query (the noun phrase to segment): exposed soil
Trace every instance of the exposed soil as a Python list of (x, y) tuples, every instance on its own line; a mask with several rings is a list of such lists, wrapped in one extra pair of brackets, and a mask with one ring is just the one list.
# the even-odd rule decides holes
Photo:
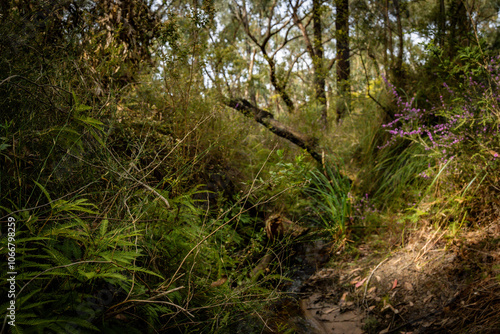
[(360, 246), (355, 258), (347, 258), (345, 253), (334, 257), (326, 267), (313, 274), (301, 287), (300, 306), (303, 316), (310, 325), (304, 332), (296, 327), (296, 332), (307, 333), (500, 333), (500, 224), (496, 221), (483, 228), (461, 233), (458, 237), (448, 238), (449, 231), (435, 230), (428, 226), (411, 235), (405, 244), (395, 248), (392, 252), (377, 250), (374, 241)]
[[(267, 332), (290, 333), (333, 333), (337, 334), (386, 333), (500, 333), (500, 225), (498, 220), (482, 227), (463, 231), (457, 236), (450, 236), (450, 231), (437, 230), (429, 226), (423, 227), (409, 235), (405, 241), (378, 240), (376, 233), (363, 244), (356, 247), (357, 253), (340, 252), (332, 257), (329, 263), (296, 286), (297, 299), (287, 299), (277, 312), (281, 318), (288, 317), (285, 325), (276, 326), (274, 321)], [(324, 254), (324, 248), (319, 247), (318, 254)]]

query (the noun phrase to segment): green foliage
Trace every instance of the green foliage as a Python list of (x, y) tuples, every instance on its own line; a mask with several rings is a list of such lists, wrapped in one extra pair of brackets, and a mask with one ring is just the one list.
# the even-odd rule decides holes
[[(361, 73), (358, 54), (352, 56), (353, 111), (339, 124), (327, 129), (317, 118), (324, 105), (317, 100), (302, 33), (287, 16), (286, 4), (273, 6), (268, 2), (250, 2), (246, 9), (267, 23), (271, 6), (276, 17), (271, 18), (272, 31), (264, 46), (270, 55), (264, 57), (245, 35), (246, 27), (260, 40), (260, 25), (253, 18), (245, 28), (223, 2), (205, 1), (202, 5), (174, 3), (168, 6), (128, 1), (7, 1), (0, 5), (0, 182), (0, 216), (17, 218), (16, 257), (16, 333), (69, 332), (138, 333), (147, 332), (234, 332), (234, 328), (262, 331), (260, 317), (268, 302), (278, 297), (291, 261), (291, 236), (268, 241), (264, 225), (265, 217), (280, 212), (297, 222), (315, 221), (334, 238), (346, 237), (359, 208), (355, 193), (369, 193), (374, 205), (396, 210), (412, 203), (409, 215), (416, 220), (430, 212), (447, 215), (455, 232), (466, 222), (462, 203), (469, 201), (482, 185), (496, 186), (499, 148), (498, 133), (475, 133), (480, 129), (498, 130), (497, 80), (483, 61), (486, 45), (447, 48), (428, 44), (427, 73), (420, 82), (415, 80), (423, 65), (404, 63), (406, 89), (421, 105), (438, 101), (437, 83), (429, 73), (433, 71), (452, 79), (455, 96), (444, 95), (445, 105), (424, 121), (431, 125), (451, 121), (464, 105), (475, 104), (474, 117), (458, 122), (453, 131), (470, 136), (448, 156), (431, 146), (423, 136), (378, 150), (385, 139), (378, 126), (384, 116), (375, 104), (386, 105), (378, 62), (389, 54), (385, 33), (376, 27), (384, 20), (362, 3), (355, 4), (356, 42), (378, 39), (386, 48), (369, 44), (358, 49), (369, 52), (368, 68)], [(244, 97), (275, 115), (275, 119), (293, 130), (315, 134), (327, 154), (344, 158), (346, 162), (316, 170), (308, 154), (275, 137), (258, 124), (217, 104), (222, 95)], [(295, 101), (295, 110), (289, 114), (269, 79), (272, 69), (278, 82)], [(335, 77), (325, 76), (331, 114), (336, 98)], [(325, 27), (334, 20), (334, 12), (324, 5), (320, 13)], [(469, 92), (462, 76), (471, 74), (480, 85)], [(336, 54), (335, 45), (329, 38), (323, 40), (324, 55)], [(0, 254), (4, 258), (9, 252), (2, 224)], [(354, 186), (338, 173), (339, 168), (354, 178)], [(3, 296), (9, 286), (3, 273), (0, 289)], [(422, 32), (433, 25), (426, 21), (417, 28)], [(452, 204), (442, 201), (443, 188)], [(365, 77), (372, 96), (365, 95)], [(333, 58), (322, 70), (333, 69)], [(308, 13), (306, 2), (297, 12)], [(262, 269), (258, 266), (265, 258), (269, 260)], [(401, 11), (412, 7), (402, 2)], [(430, 210), (423, 202), (435, 203)], [(393, 60), (382, 60), (387, 67)], [(422, 196), (422, 203), (412, 205)]]
[(351, 181), (339, 173), (340, 163), (331, 167), (327, 165), (323, 171), (319, 170), (314, 170), (310, 172), (311, 178), (311, 185), (307, 188), (307, 192), (314, 198), (314, 204), (315, 210), (326, 230), (335, 238), (342, 238), (348, 234), (348, 223), (352, 214), (352, 205), (350, 196), (351, 186)]
[[(52, 225), (42, 221), (35, 211), (24, 210), (25, 215), (14, 215), (17, 219), (16, 234), (14, 242), (16, 255), (15, 268), (18, 273), (16, 277), (16, 326), (13, 333), (27, 333), (44, 331), (65, 332), (69, 329), (87, 329), (98, 330), (94, 321), (104, 316), (104, 307), (108, 308), (123, 298), (114, 296), (128, 292), (139, 294), (146, 289), (141, 281), (135, 282), (131, 275), (159, 275), (134, 265), (141, 253), (133, 241), (141, 231), (132, 231), (131, 227), (120, 227), (93, 229), (85, 222), (78, 217), (79, 214), (96, 213), (85, 208), (82, 204), (90, 206), (83, 197), (57, 203), (53, 205), (51, 220), (61, 221)], [(7, 256), (6, 238), (2, 238), (1, 254)], [(2, 278), (2, 290), (7, 289), (6, 272)], [(94, 309), (88, 309), (82, 306), (88, 305)], [(101, 221), (102, 225), (107, 226), (106, 221)], [(6, 311), (6, 304), (1, 308)]]
[(284, 210), (293, 217), (300, 217), (304, 215), (304, 209), (311, 204), (308, 199), (303, 196), (303, 189), (310, 180), (310, 176), (308, 174), (312, 167), (311, 162), (306, 159), (305, 152), (298, 153), (290, 162), (290, 157), (286, 157), (283, 149), (278, 149), (276, 152), (277, 161), (273, 162), (269, 169), (269, 179), (260, 181), (267, 186), (261, 196), (265, 198), (271, 195), (279, 194), (281, 205), (277, 204), (276, 211)]
[(363, 191), (371, 195), (373, 201), (383, 207), (401, 208), (406, 206), (421, 198), (422, 190), (429, 181), (421, 174), (428, 169), (430, 164), (433, 164), (432, 160), (426, 153), (424, 148), (418, 145), (402, 141), (393, 146), (382, 148), (371, 158), (372, 165), (368, 164), (362, 176), (366, 183), (363, 184)]

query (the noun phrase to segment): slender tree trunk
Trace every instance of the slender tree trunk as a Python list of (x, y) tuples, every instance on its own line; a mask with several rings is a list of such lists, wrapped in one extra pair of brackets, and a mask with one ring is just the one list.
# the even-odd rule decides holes
[(467, 46), (469, 43), (469, 34), (472, 29), (468, 17), (467, 11), (462, 0), (452, 0), (450, 5), (449, 18), (449, 29), (450, 31), (448, 43), (448, 53), (450, 57), (454, 57), (457, 47), (463, 46)]
[(256, 50), (254, 49), (249, 45), (247, 45), (247, 56), (249, 60), (248, 76), (249, 74), (247, 86), (245, 93), (246, 98), (248, 98), (254, 105), (258, 104), (256, 102), (256, 95), (254, 83), (253, 78), (253, 69), (255, 60)]
[[(384, 35), (385, 48), (384, 57), (384, 66), (385, 78), (398, 86), (397, 82), (394, 82), (394, 65), (395, 61), (394, 56), (393, 42), (392, 31), (391, 23), (389, 13), (390, 0), (384, 0), (384, 26), (385, 30)], [(396, 113), (397, 107), (396, 102), (393, 95), (389, 93), (390, 102), (387, 108), (386, 114), (390, 117)], [(391, 90), (387, 86), (389, 92)]]
[(315, 96), (316, 100), (320, 105), (320, 118), (321, 122), (324, 126), (328, 126), (327, 119), (327, 110), (326, 91), (325, 87), (326, 83), (325, 76), (325, 70), (323, 60), (322, 30), (321, 9), (320, 0), (313, 0), (313, 31), (314, 35), (313, 44), (313, 54), (314, 78)]
[(390, 22), (389, 11), (389, 0), (385, 0), (384, 5), (384, 22), (385, 30), (384, 37), (385, 47), (384, 60), (384, 64), (386, 71), (386, 77), (390, 72), (391, 64), (394, 59), (394, 55), (392, 35), (392, 31)]
[(337, 61), (336, 65), (337, 73), (337, 87), (339, 98), (337, 102), (337, 124), (343, 118), (348, 109), (350, 102), (350, 85), (349, 81), (350, 75), (350, 63), (349, 58), (350, 54), (349, 45), (349, 4), (348, 0), (336, 0), (336, 7), (337, 11), (336, 24), (337, 52)]
[(288, 93), (287, 93), (285, 85), (281, 82), (279, 80), (277, 76), (276, 69), (276, 65), (274, 59), (268, 56), (267, 52), (264, 46), (260, 46), (262, 52), (265, 60), (266, 60), (269, 66), (270, 72), (270, 80), (273, 86), (277, 92), (280, 96), (287, 107), (288, 112), (293, 113), (295, 110), (295, 106)]
[(314, 98), (320, 105), (320, 116), (319, 118), (325, 127), (328, 125), (327, 120), (326, 91), (326, 81), (325, 76), (331, 67), (325, 67), (324, 60), (322, 40), (321, 0), (313, 0), (313, 10), (312, 14), (313, 30), (313, 35), (311, 39), (304, 25), (300, 19), (297, 12), (298, 8), (293, 6), (293, 18), (294, 22), (299, 28), (304, 39), (306, 49), (312, 60), (313, 70), (313, 78)]
[[(277, 32), (271, 32), (271, 24), (273, 13), (272, 9), (269, 14), (267, 32), (262, 36), (260, 41), (251, 33), (246, 6), (245, 0), (242, 7), (238, 6), (239, 13), (236, 14), (237, 19), (241, 22), (242, 27), (245, 31), (247, 35), (255, 44), (260, 50), (269, 67), (269, 74), (271, 83), (284, 102), (287, 108), (287, 111), (291, 113), (295, 111), (295, 106), (286, 90), (286, 81), (280, 79), (278, 76), (274, 55), (269, 55), (266, 47), (272, 35)], [(274, 2), (273, 8), (276, 3)]]
[(438, 44), (441, 47), (445, 46), (444, 45), (445, 36), (446, 30), (446, 18), (445, 1), (443, 0), (438, 0), (439, 2), (438, 26), (438, 34), (437, 38)]
[(398, 53), (394, 63), (393, 76), (394, 74), (394, 80), (397, 86), (401, 87), (404, 86), (404, 82), (403, 63), (404, 38), (402, 26), (400, 13), (399, 0), (393, 0), (396, 17), (397, 23), (398, 47)]
[(389, 51), (388, 43), (389, 45), (388, 37), (389, 23), (388, 10), (387, 1), (388, 0), (384, 1), (384, 27), (383, 40), (384, 44), (383, 63), (385, 76), (387, 76), (388, 62), (388, 49)]

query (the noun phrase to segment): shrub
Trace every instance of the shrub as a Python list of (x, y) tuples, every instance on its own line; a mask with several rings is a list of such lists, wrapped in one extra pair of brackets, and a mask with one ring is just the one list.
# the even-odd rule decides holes
[[(477, 190), (479, 186), (485, 186), (494, 185), (499, 164), (500, 140), (499, 136), (500, 122), (500, 67), (499, 63), (500, 57), (491, 58), (490, 60), (478, 70), (471, 69), (463, 78), (460, 88), (452, 89), (444, 82), (439, 103), (429, 108), (418, 108), (414, 98), (405, 101), (399, 94), (394, 86), (390, 85), (393, 94), (396, 99), (399, 110), (394, 120), (384, 125), (384, 129), (390, 134), (390, 139), (380, 148), (386, 150), (402, 140), (407, 140), (421, 147), (430, 159), (427, 168), (419, 172), (420, 178), (433, 180), (432, 185), (461, 198), (456, 201), (463, 201), (465, 194), (474, 195), (470, 191)], [(440, 182), (435, 181), (439, 176)]]

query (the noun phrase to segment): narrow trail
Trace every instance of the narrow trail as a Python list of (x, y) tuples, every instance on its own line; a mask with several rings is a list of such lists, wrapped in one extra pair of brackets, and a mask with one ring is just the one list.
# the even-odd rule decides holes
[[(442, 231), (434, 230), (429, 226), (413, 233), (404, 245), (395, 245), (391, 248), (380, 248), (374, 239), (358, 246), (358, 254), (337, 254), (324, 266), (318, 270), (296, 287), (299, 296), (298, 303), (290, 305), (291, 313), (300, 314), (301, 321), (294, 316), (287, 325), (299, 334), (312, 333), (324, 334), (399, 333), (500, 333), (500, 225), (493, 221), (489, 226), (464, 232), (453, 239), (445, 239)], [(317, 246), (306, 249), (309, 258), (316, 256), (322, 257), (324, 249)]]

